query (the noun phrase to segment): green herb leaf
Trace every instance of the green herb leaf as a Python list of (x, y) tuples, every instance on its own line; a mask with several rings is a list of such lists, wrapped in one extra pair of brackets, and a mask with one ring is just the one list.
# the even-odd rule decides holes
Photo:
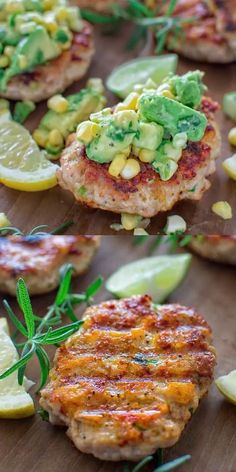
[(59, 306), (64, 302), (69, 292), (69, 290), (71, 283), (72, 274), (74, 269), (72, 265), (70, 264), (65, 264), (60, 271), (60, 275), (61, 281), (58, 292), (56, 297), (55, 304)]
[(177, 468), (181, 465), (190, 460), (191, 459), (191, 455), (186, 455), (182, 457), (181, 457), (167, 463), (160, 466), (156, 468), (153, 472), (168, 472), (173, 470)]
[(48, 376), (50, 369), (50, 361), (48, 356), (46, 352), (42, 347), (38, 345), (35, 351), (40, 365), (41, 371), (40, 382), (37, 392), (41, 390), (45, 385), (47, 381)]
[(27, 331), (26, 329), (16, 316), (7, 301), (8, 300), (3, 300), (3, 304), (9, 316), (9, 317), (13, 323), (23, 336), (27, 337)]
[(35, 332), (35, 328), (34, 317), (30, 299), (28, 291), (25, 283), (23, 279), (21, 278), (20, 278), (17, 283), (17, 288), (16, 292), (17, 298), (18, 303), (22, 310), (24, 315), (25, 320), (29, 338), (32, 338)]
[(134, 467), (132, 472), (138, 472), (147, 464), (153, 460), (153, 456), (147, 456)]
[(86, 299), (89, 300), (96, 294), (101, 287), (103, 283), (103, 279), (100, 275), (87, 289), (85, 293), (86, 295)]

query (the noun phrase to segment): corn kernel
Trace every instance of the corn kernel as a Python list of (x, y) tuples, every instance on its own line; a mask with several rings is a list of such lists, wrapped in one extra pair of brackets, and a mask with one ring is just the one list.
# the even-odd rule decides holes
[(0, 228), (11, 226), (11, 224), (9, 220), (5, 214), (6, 213), (0, 213)]
[(60, 148), (63, 147), (64, 143), (64, 139), (62, 135), (58, 129), (52, 129), (54, 130), (50, 131), (48, 138), (49, 143), (51, 146), (60, 147)]
[(45, 131), (40, 129), (36, 129), (33, 133), (33, 138), (40, 147), (45, 148), (47, 144), (48, 139), (48, 135), (47, 131)]
[(118, 177), (120, 174), (126, 163), (126, 157), (122, 154), (118, 154), (113, 160), (110, 165), (108, 170), (109, 174), (113, 176), (114, 177)]
[(63, 22), (67, 20), (68, 18), (69, 17), (67, 8), (63, 7), (61, 7), (61, 9), (60, 7), (56, 13), (56, 16), (57, 20), (61, 21)]
[(129, 94), (123, 102), (117, 105), (116, 110), (116, 111), (129, 110), (136, 110), (137, 108), (138, 99), (140, 98), (139, 94), (135, 92), (133, 92)]
[(21, 53), (18, 57), (19, 65), (20, 69), (22, 69), (22, 70), (26, 68), (28, 63), (27, 58), (25, 55), (21, 55)]
[(51, 10), (54, 6), (55, 3), (54, 0), (43, 0), (43, 6), (44, 10)]
[(167, 89), (168, 90), (163, 90), (161, 93), (162, 96), (172, 99), (175, 99), (175, 97), (171, 91)]
[(124, 229), (129, 231), (134, 229), (137, 227), (141, 220), (141, 216), (137, 215), (128, 214), (125, 213), (121, 215), (121, 223)]
[(229, 177), (236, 181), (236, 154), (233, 155), (233, 156), (224, 160), (222, 164), (223, 168)]
[(4, 55), (0, 56), (0, 69), (3, 68), (7, 68), (9, 64), (9, 62), (10, 62), (8, 57)]
[(168, 158), (175, 160), (177, 162), (180, 158), (182, 155), (182, 149), (180, 148), (176, 148), (171, 144), (168, 143), (164, 145), (164, 151)]
[(48, 100), (47, 104), (49, 109), (50, 109), (56, 112), (57, 113), (64, 113), (68, 110), (69, 104), (67, 100), (61, 95), (55, 95)]
[(51, 33), (55, 33), (58, 29), (58, 26), (56, 22), (51, 20), (47, 21), (46, 20), (45, 25), (46, 29)]
[(16, 49), (12, 46), (6, 46), (4, 49), (4, 55), (10, 57), (12, 56), (15, 50)]
[(165, 228), (165, 233), (168, 234), (173, 234), (179, 232), (185, 232), (187, 228), (187, 225), (185, 221), (181, 216), (177, 215), (172, 215), (167, 217), (167, 222)]
[(102, 94), (104, 91), (105, 90), (104, 87), (102, 80), (99, 78), (91, 78), (89, 79), (88, 80), (86, 86)]
[(86, 121), (84, 122), (79, 124), (78, 128), (77, 129), (77, 139), (83, 143), (85, 144), (89, 144), (92, 140), (95, 137), (99, 134), (100, 130), (100, 126), (96, 123), (94, 123), (90, 121)]
[(131, 146), (132, 145), (128, 146), (123, 150), (122, 149), (122, 154), (127, 158), (131, 153)]
[(140, 227), (141, 228), (135, 228), (134, 231), (134, 236), (139, 236), (148, 235), (148, 233), (145, 229)]
[(125, 165), (121, 172), (122, 179), (123, 178), (128, 180), (133, 178), (138, 175), (141, 169), (140, 166), (139, 162), (136, 160), (131, 158), (127, 160)]
[(138, 147), (134, 145), (132, 145), (132, 152), (135, 156), (139, 157), (140, 151), (141, 153), (141, 148)]
[(156, 152), (154, 151), (149, 150), (145, 149), (141, 149), (139, 153), (139, 158), (142, 162), (146, 163), (150, 163), (154, 161), (156, 156)]
[(230, 205), (227, 201), (218, 201), (212, 205), (212, 211), (223, 219), (225, 220), (230, 219), (232, 219), (232, 209)]
[(183, 149), (186, 145), (188, 139), (187, 134), (188, 133), (182, 132), (178, 133), (173, 137), (173, 146), (177, 148), (181, 148)]
[(231, 129), (228, 135), (228, 139), (229, 143), (233, 146), (236, 146), (236, 127), (235, 127)]
[(24, 8), (23, 4), (18, 1), (12, 2), (14, 1), (9, 2), (8, 0), (5, 5), (5, 10), (6, 12), (11, 14), (14, 13), (22, 13), (24, 12)]
[(155, 81), (153, 81), (150, 77), (145, 84), (145, 88), (148, 89), (153, 89), (153, 88), (155, 89), (157, 85)]

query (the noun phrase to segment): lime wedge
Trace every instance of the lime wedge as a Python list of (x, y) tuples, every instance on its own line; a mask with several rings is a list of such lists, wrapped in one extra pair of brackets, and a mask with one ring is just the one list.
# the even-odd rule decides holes
[(49, 189), (57, 184), (56, 173), (58, 166), (47, 160), (44, 153), (40, 151), (37, 145), (27, 130), (19, 124), (13, 121), (1, 122), (0, 135), (0, 182), (12, 188), (25, 191), (37, 191)]
[(123, 266), (119, 269), (107, 280), (106, 285), (107, 290), (120, 298), (141, 294), (148, 294), (152, 297), (154, 301), (159, 303), (165, 300), (180, 283), (184, 277), (189, 267), (191, 260), (191, 254), (182, 254), (180, 255), (166, 255), (146, 258), (135, 261)]
[[(30, 395), (26, 392), (25, 385), (21, 386), (18, 383), (17, 372), (15, 372), (4, 379), (0, 380), (0, 418), (4, 418), (15, 419), (27, 417), (33, 415), (35, 411), (33, 401)], [(0, 373), (2, 373), (16, 362), (19, 358), (15, 347), (10, 338), (6, 319), (2, 318), (0, 320)], [(26, 386), (29, 381), (25, 381)]]
[(144, 57), (132, 60), (123, 64), (115, 69), (113, 71), (108, 78), (106, 84), (108, 89), (123, 99), (131, 92), (135, 84), (144, 84), (150, 77), (158, 86), (166, 76), (171, 72), (175, 72), (177, 67), (178, 57), (176, 54), (169, 54), (157, 57)]
[(215, 380), (216, 386), (217, 386), (219, 390), (228, 401), (236, 405), (236, 370), (235, 370), (233, 371), (232, 371), (227, 375), (222, 376)]

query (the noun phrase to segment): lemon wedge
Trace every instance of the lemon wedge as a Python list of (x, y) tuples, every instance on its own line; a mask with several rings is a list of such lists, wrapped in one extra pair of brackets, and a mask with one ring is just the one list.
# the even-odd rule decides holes
[(12, 121), (6, 121), (1, 123), (0, 134), (0, 182), (9, 187), (19, 190), (32, 192), (46, 190), (57, 185), (56, 171), (59, 167), (52, 163), (46, 158), (44, 153), (40, 150), (28, 131), (24, 127), (17, 123)]
[(219, 390), (228, 401), (236, 405), (236, 370), (232, 371), (227, 375), (222, 376), (215, 380), (216, 385)]
[[(0, 380), (0, 418), (16, 419), (23, 418), (33, 415), (35, 411), (33, 401), (30, 395), (26, 391), (25, 386), (31, 384), (25, 378), (25, 385), (20, 386), (18, 383), (17, 372), (15, 372), (4, 379)], [(17, 361), (19, 357), (15, 347), (10, 338), (7, 322), (5, 318), (0, 318), (0, 373), (2, 373)]]

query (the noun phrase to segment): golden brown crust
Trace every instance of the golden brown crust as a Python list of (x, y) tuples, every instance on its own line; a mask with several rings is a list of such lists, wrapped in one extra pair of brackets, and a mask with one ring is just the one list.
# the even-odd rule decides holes
[(46, 64), (38, 67), (33, 71), (18, 75), (12, 78), (9, 83), (5, 93), (0, 92), (0, 96), (17, 100), (32, 100), (36, 102), (46, 99), (59, 92), (63, 92), (67, 87), (84, 76), (91, 62), (92, 57), (94, 53), (93, 32), (91, 25), (84, 21), (83, 31), (74, 34), (73, 41), (70, 49), (61, 54), (58, 58), (53, 59)]
[(71, 263), (74, 267), (74, 275), (78, 275), (86, 270), (99, 244), (99, 238), (90, 236), (51, 236), (31, 236), (27, 237), (17, 236), (12, 236), (4, 238), (0, 238), (0, 290), (15, 295), (16, 284), (19, 277), (23, 277), (31, 294), (42, 293), (48, 292), (56, 288), (59, 282), (59, 271), (62, 265), (66, 263)]
[(190, 411), (196, 409), (201, 398), (207, 391), (212, 380), (215, 358), (211, 330), (205, 320), (193, 310), (179, 305), (166, 305), (155, 308), (149, 296), (138, 296), (117, 301), (109, 301), (90, 308), (85, 312), (83, 328), (57, 350), (54, 366), (50, 376), (50, 382), (42, 394), (41, 405), (49, 411), (52, 420), (61, 421), (69, 426), (69, 433), (78, 448), (85, 452), (89, 452), (102, 459), (119, 460), (126, 458), (136, 460), (154, 451), (159, 447), (166, 447), (172, 445), (178, 440), (185, 425), (191, 415)]
[(197, 236), (192, 239), (190, 243), (190, 247), (198, 254), (203, 257), (213, 261), (218, 262), (224, 263), (232, 265), (236, 265), (236, 236), (227, 236), (211, 235), (206, 236)]
[[(189, 142), (178, 164), (178, 170), (169, 181), (163, 182), (150, 164), (141, 164), (141, 171), (135, 178), (128, 180), (112, 177), (108, 172), (108, 165), (95, 162), (88, 159), (85, 154), (85, 149), (75, 140), (63, 153), (61, 160), (61, 168), (58, 172), (59, 183), (62, 187), (71, 191), (77, 200), (89, 206), (119, 213), (123, 212), (140, 215), (144, 217), (151, 217), (162, 211), (170, 210), (176, 202), (184, 199), (199, 200), (210, 185), (207, 177), (215, 171), (215, 161), (220, 149), (220, 137), (218, 127), (214, 119), (214, 113), (219, 106), (209, 98), (204, 97), (202, 101), (201, 109), (206, 115), (208, 119), (208, 125), (202, 141), (195, 143)], [(80, 192), (81, 187), (87, 191)]]

